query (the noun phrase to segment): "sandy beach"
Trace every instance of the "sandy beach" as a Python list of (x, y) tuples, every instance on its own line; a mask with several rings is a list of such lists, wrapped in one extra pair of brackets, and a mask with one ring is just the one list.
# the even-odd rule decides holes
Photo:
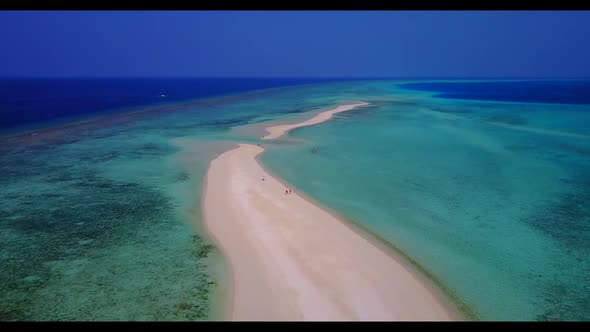
[[(262, 168), (255, 158), (265, 150), (260, 146), (240, 143), (238, 148), (225, 152), (212, 161), (208, 170), (204, 189), (203, 206), (205, 225), (210, 236), (223, 253), (228, 263), (230, 281), (225, 319), (241, 321), (250, 320), (313, 320), (371, 320), (404, 321), (427, 320), (442, 321), (456, 319), (448, 305), (403, 264), (329, 213), (295, 193), (285, 194), (286, 186)], [(294, 128), (326, 121), (336, 113), (350, 110), (368, 103), (358, 103), (341, 106), (319, 114), (307, 121), (291, 125), (282, 125), (266, 128), (269, 133), (264, 139), (275, 139)]]
[(360, 106), (365, 106), (369, 104), (365, 102), (360, 102), (353, 104), (342, 105), (330, 110), (325, 111), (320, 113), (308, 120), (299, 123), (293, 124), (288, 124), (273, 126), (266, 128), (266, 130), (269, 134), (266, 135), (261, 139), (268, 140), (279, 138), (291, 130), (297, 128), (317, 124), (328, 120), (335, 114), (342, 112), (348, 111)]

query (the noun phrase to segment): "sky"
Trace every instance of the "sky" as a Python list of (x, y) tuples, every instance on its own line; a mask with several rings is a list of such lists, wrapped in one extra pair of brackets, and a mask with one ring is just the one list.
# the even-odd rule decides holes
[(247, 11), (0, 11), (0, 77), (311, 77), (590, 77), (590, 11)]

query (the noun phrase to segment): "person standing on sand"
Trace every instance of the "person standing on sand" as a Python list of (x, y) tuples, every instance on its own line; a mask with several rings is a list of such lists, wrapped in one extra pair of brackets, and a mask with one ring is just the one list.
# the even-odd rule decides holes
[(286, 188), (285, 193), (285, 195), (288, 195), (288, 190)]

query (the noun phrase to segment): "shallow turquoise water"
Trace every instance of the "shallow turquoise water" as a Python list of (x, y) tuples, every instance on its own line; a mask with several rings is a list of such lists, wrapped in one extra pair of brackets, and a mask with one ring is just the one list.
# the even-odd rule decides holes
[(232, 127), (279, 118), (294, 119), (299, 113), (327, 105), (303, 100), (302, 96), (314, 86), (270, 89), (218, 98), (211, 98), (177, 106), (167, 105), (157, 112), (113, 114), (90, 123), (72, 126), (65, 124), (48, 135), (40, 131), (20, 137), (2, 137), (0, 145), (0, 320), (187, 320), (220, 319), (219, 312), (225, 293), (221, 255), (204, 236), (199, 224), (202, 180), (210, 160), (230, 146), (237, 139), (253, 140), (257, 137), (233, 132)]
[[(423, 93), (395, 90), (393, 83), (372, 83), (373, 88), (386, 96), (394, 96), (404, 100), (373, 102), (374, 106), (339, 114), (331, 121), (315, 126), (296, 129), (282, 141), (294, 143), (269, 149), (260, 159), (271, 171), (314, 199), (337, 211), (393, 244), (433, 275), (465, 303), (481, 320), (590, 320), (590, 286), (587, 281), (590, 270), (590, 209), (587, 202), (590, 197), (590, 107), (579, 106), (505, 103), (434, 99)], [(359, 100), (365, 92), (366, 87), (359, 90)]]
[(137, 114), (124, 121), (103, 121), (80, 130), (64, 128), (56, 137), (29, 145), (17, 140), (1, 145), (0, 168), (0, 320), (187, 320), (218, 319), (214, 312), (224, 297), (222, 259), (200, 230), (200, 186), (210, 160), (237, 141), (259, 143), (260, 127), (275, 121), (299, 121), (314, 112), (354, 100), (370, 101), (372, 106), (340, 114), (324, 124), (298, 129), (276, 143), (264, 142), (269, 151), (261, 156), (262, 164), (309, 196), (393, 244), (439, 280), (483, 320), (589, 320), (590, 294), (588, 287), (590, 241), (588, 200), (590, 196), (590, 114), (588, 106), (529, 104), (433, 99), (429, 93), (395, 89), (394, 82), (366, 81), (272, 89), (201, 101), (179, 107), (170, 104), (157, 113)]

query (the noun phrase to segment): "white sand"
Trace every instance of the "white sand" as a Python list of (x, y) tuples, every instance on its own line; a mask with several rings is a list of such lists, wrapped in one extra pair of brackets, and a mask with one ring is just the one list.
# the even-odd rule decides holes
[[(226, 315), (228, 320), (453, 320), (454, 316), (444, 302), (403, 265), (330, 214), (296, 194), (285, 195), (285, 186), (265, 171), (254, 158), (264, 150), (256, 145), (240, 144), (238, 148), (226, 152), (212, 161), (207, 174), (203, 202), (206, 228), (225, 256), (229, 265), (230, 287)], [(327, 120), (336, 110), (351, 109), (350, 104), (330, 111), (327, 115), (320, 114), (305, 123), (312, 124)], [(279, 137), (288, 130), (299, 126), (278, 126), (270, 130), (272, 137)]]
[(301, 127), (308, 126), (320, 123), (329, 120), (334, 114), (342, 112), (351, 110), (357, 107), (362, 106), (369, 105), (365, 102), (361, 102), (359, 103), (342, 105), (330, 110), (325, 111), (318, 114), (312, 118), (306, 121), (295, 124), (291, 124), (272, 126), (265, 129), (269, 134), (261, 138), (265, 140), (275, 139), (280, 137), (285, 134), (289, 131), (296, 128)]

